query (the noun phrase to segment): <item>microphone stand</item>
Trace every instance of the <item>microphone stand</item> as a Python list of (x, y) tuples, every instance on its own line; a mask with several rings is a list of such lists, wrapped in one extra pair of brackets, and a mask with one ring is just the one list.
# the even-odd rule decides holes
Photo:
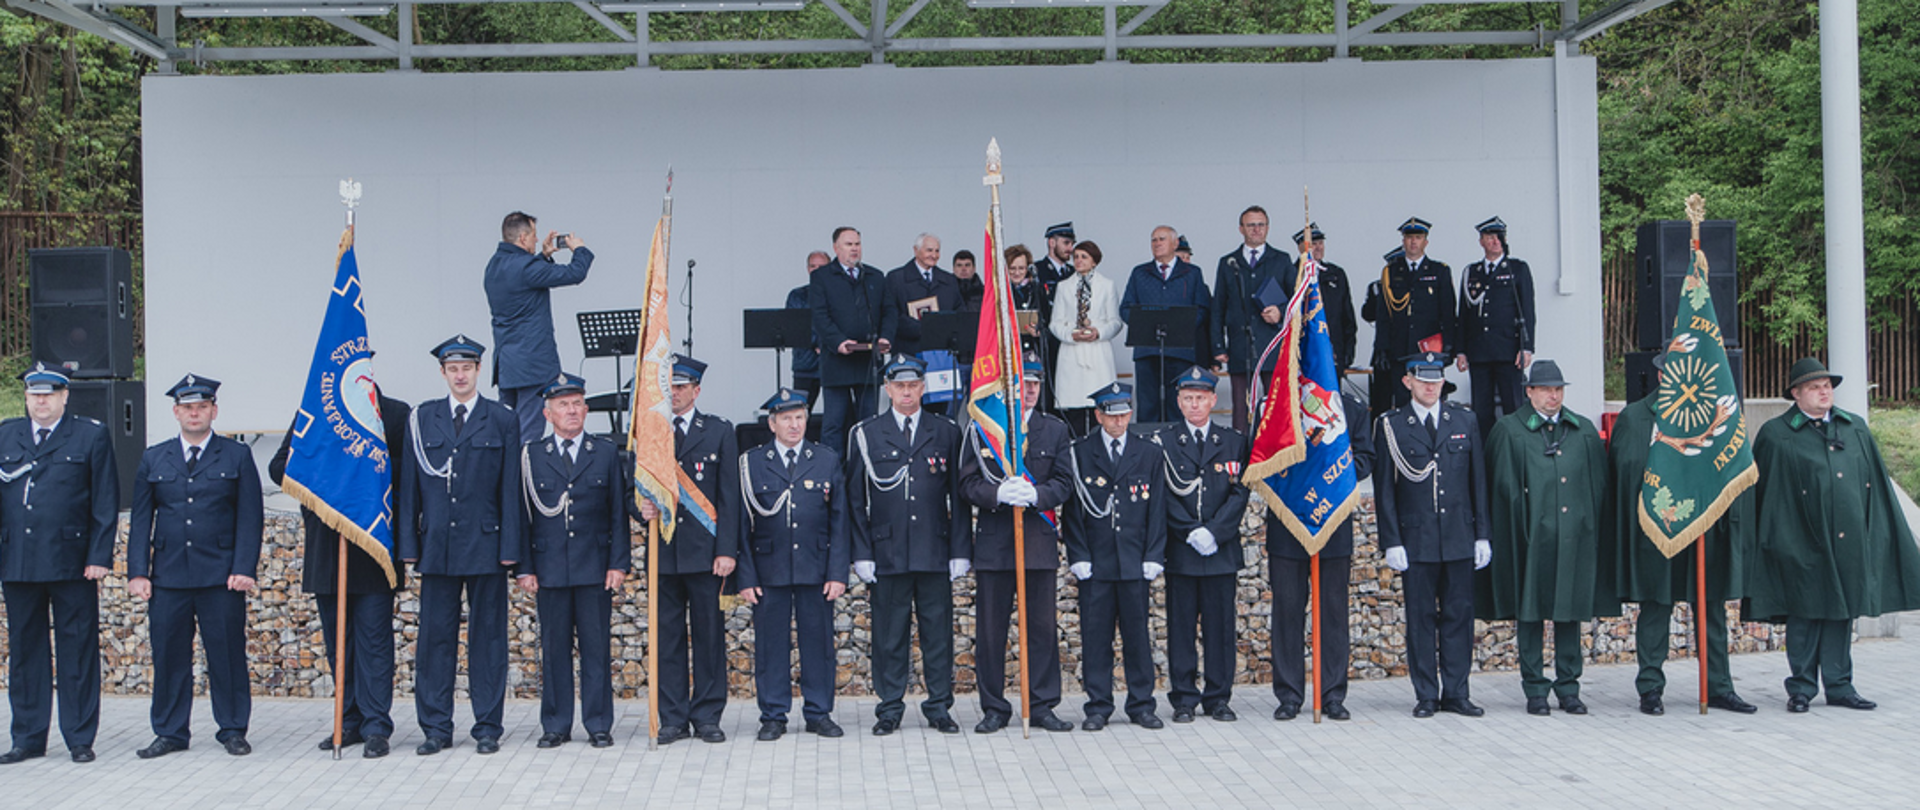
[(683, 297), (687, 320), (686, 336), (682, 342), (684, 355), (692, 356), (693, 352), (694, 294), (694, 271), (696, 264), (695, 259), (688, 259), (687, 264), (687, 272)]

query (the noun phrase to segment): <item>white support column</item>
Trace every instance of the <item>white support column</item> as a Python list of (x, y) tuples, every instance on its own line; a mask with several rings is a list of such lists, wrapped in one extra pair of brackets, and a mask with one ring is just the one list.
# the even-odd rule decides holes
[(1851, 383), (1835, 390), (1836, 405), (1854, 413), (1866, 415), (1869, 389), (1865, 285), (1861, 128), (1857, 0), (1821, 0), (1819, 12), (1820, 37), (1824, 199), (1826, 241), (1828, 336), (1828, 368)]
[[(164, 5), (155, 7), (155, 36), (170, 50), (178, 47), (176, 31), (177, 18), (176, 14), (177, 6)], [(177, 72), (177, 65), (171, 58), (158, 61), (156, 72), (162, 74), (173, 74)]]
[(650, 17), (647, 11), (643, 10), (636, 13), (636, 20), (635, 25), (636, 69), (644, 69), (651, 68), (650, 27)]
[(412, 49), (414, 37), (415, 7), (413, 3), (402, 3), (396, 6), (397, 22), (396, 50), (398, 61), (397, 71), (414, 71)]
[(1117, 29), (1117, 7), (1110, 4), (1103, 7), (1104, 61), (1113, 62), (1118, 60)]

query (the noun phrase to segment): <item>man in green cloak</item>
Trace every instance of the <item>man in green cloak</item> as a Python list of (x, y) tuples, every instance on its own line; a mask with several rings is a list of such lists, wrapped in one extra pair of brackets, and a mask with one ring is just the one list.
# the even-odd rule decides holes
[[(1566, 381), (1554, 360), (1535, 360), (1528, 372), (1525, 391), (1529, 403), (1497, 421), (1489, 434), (1486, 456), (1490, 486), (1493, 562), (1478, 573), (1475, 605), (1482, 620), (1518, 620), (1516, 641), (1528, 714), (1549, 715), (1548, 693), (1556, 695), (1563, 711), (1582, 716), (1589, 711), (1578, 695), (1583, 662), (1581, 622), (1620, 613), (1613, 589), (1611, 540), (1599, 530), (1606, 505), (1606, 449), (1595, 423), (1563, 407)], [(1544, 636), (1547, 622), (1554, 624), (1554, 675), (1550, 680), (1544, 672)]]
[(1828, 705), (1871, 711), (1877, 705), (1859, 695), (1852, 684), (1851, 619), (1920, 608), (1920, 551), (1894, 494), (1881, 454), (1862, 417), (1833, 406), (1833, 391), (1842, 381), (1815, 358), (1804, 358), (1790, 368), (1788, 393), (1796, 405), (1761, 428), (1754, 444), (1758, 468), (1760, 567), (1750, 595), (1750, 616), (1787, 624), (1786, 643), (1790, 674), (1785, 682), (1789, 712), (1806, 713), (1812, 697), (1824, 689)]

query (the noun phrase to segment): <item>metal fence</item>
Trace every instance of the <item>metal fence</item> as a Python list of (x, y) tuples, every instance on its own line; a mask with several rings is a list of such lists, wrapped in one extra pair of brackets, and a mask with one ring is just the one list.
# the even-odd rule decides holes
[(135, 297), (135, 353), (143, 352), (143, 300), (142, 221), (137, 213), (82, 214), (76, 213), (0, 211), (0, 356), (15, 356), (30, 353), (32, 324), (29, 285), (28, 250), (36, 248), (94, 246), (111, 246), (126, 249), (132, 256)]

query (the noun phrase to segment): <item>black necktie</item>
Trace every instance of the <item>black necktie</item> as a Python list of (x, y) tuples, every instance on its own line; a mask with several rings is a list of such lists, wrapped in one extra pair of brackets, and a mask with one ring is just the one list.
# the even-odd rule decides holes
[(51, 429), (42, 427), (37, 430), (36, 439), (36, 446), (45, 442), (50, 435)]
[(1250, 267), (1257, 267), (1259, 255), (1259, 251), (1257, 248), (1249, 250), (1249, 257), (1248, 262)]
[(914, 418), (910, 416), (905, 418), (904, 423), (904, 432), (910, 443), (914, 436)]
[(790, 469), (794, 466), (797, 460), (797, 449), (790, 448), (785, 451), (785, 463), (787, 468)]
[(926, 285), (931, 286), (932, 282), (931, 270), (923, 270), (922, 272), (923, 280)]
[(1204, 429), (1194, 429), (1193, 434), (1196, 444), (1204, 444), (1206, 433)]
[(189, 457), (187, 463), (187, 469), (190, 475), (195, 472), (202, 448), (199, 446), (191, 446), (189, 449)]
[(1117, 464), (1120, 458), (1121, 452), (1121, 443), (1118, 438), (1110, 439), (1110, 457), (1113, 462)]
[(468, 410), (466, 404), (457, 404), (454, 410), (454, 432), (457, 437), (462, 431), (466, 422)]
[(1437, 441), (1438, 436), (1437, 431), (1437, 425), (1434, 416), (1430, 414), (1425, 418), (1425, 426), (1429, 434), (1430, 440)]
[(675, 424), (677, 432), (684, 437), (687, 431), (687, 419), (683, 416), (675, 416)]
[(574, 469), (574, 460), (573, 453), (574, 439), (565, 439), (562, 443), (562, 452), (565, 463), (565, 467), (570, 477)]

